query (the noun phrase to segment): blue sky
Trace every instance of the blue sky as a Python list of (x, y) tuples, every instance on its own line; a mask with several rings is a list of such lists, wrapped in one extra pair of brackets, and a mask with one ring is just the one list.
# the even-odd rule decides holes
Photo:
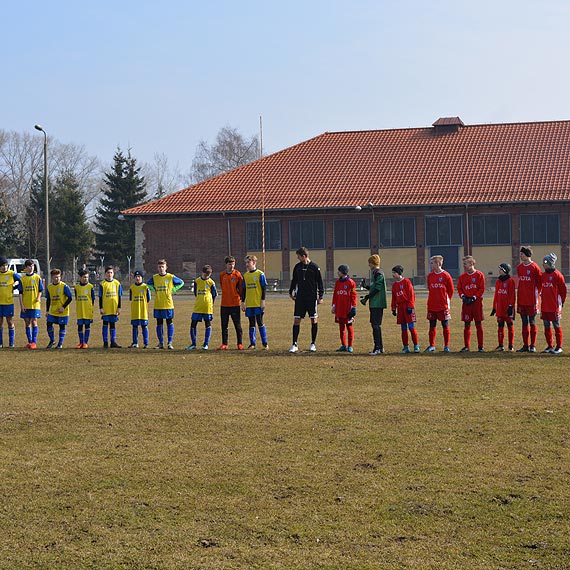
[(220, 127), (230, 124), (247, 136), (258, 133), (260, 114), (263, 118), (265, 153), (279, 150), (327, 131), (416, 127), (431, 125), (438, 117), (459, 115), (466, 124), (569, 119), (570, 4), (566, 0), (394, 1), (381, 0), (325, 1), (196, 1), (98, 0), (94, 2), (26, 0), (3, 4), (0, 106), (0, 129), (33, 132), (34, 123), (42, 124), (49, 135), (61, 141), (85, 145), (87, 151), (109, 164), (116, 147), (130, 148), (139, 161), (152, 161), (154, 153), (163, 153), (184, 172), (188, 170), (199, 139), (213, 140)]

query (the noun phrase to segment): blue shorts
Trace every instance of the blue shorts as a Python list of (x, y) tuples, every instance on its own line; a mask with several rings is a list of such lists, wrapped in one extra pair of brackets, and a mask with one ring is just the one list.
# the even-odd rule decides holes
[(78, 319), (77, 321), (77, 325), (81, 326), (86, 325), (90, 325), (93, 321), (93, 319)]
[(67, 325), (69, 317), (67, 316), (62, 316), (60, 317), (49, 314), (46, 317), (47, 323), (51, 323), (61, 325)]
[(259, 307), (252, 307), (250, 308), (246, 308), (245, 313), (246, 317), (251, 317), (264, 314), (264, 310), (263, 310)]
[(21, 312), (20, 317), (24, 319), (34, 319), (41, 318), (41, 310), (37, 309), (28, 309), (26, 310)]
[(13, 317), (14, 315), (14, 304), (11, 304), (7, 305), (0, 305), (0, 317)]
[(118, 322), (119, 318), (118, 315), (103, 315), (102, 317), (102, 321), (105, 323), (114, 323)]
[(192, 321), (202, 322), (203, 321), (205, 322), (214, 320), (213, 319), (213, 314), (195, 313), (193, 312), (191, 317)]
[(136, 319), (135, 320), (131, 320), (131, 325), (134, 326), (142, 326), (140, 327), (148, 326), (148, 320)]
[(173, 319), (174, 317), (174, 309), (154, 309), (154, 318), (157, 319)]

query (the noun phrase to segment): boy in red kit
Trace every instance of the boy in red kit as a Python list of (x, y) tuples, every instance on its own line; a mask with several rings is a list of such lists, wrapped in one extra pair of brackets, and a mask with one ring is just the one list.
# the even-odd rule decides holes
[(542, 285), (541, 276), (541, 271), (538, 265), (532, 261), (532, 251), (530, 246), (522, 246), (519, 255), (521, 262), (517, 267), (518, 284), (517, 293), (517, 312), (521, 315), (523, 346), (516, 352), (536, 352), (536, 344), (537, 332), (536, 317), (538, 310), (538, 301)]
[(460, 276), (458, 280), (457, 291), (462, 301), (461, 319), (464, 323), (464, 346), (459, 352), (470, 352), (471, 330), (471, 324), (474, 320), (476, 326), (478, 346), (478, 351), (483, 353), (484, 335), (482, 321), (484, 319), (482, 298), (485, 291), (485, 279), (484, 274), (480, 271), (475, 269), (475, 259), (471, 256), (466, 256), (462, 259), (464, 271)]
[(450, 340), (449, 319), (451, 318), (450, 309), (450, 299), (453, 295), (454, 291), (453, 281), (449, 273), (442, 269), (443, 261), (443, 257), (439, 255), (435, 255), (430, 258), (430, 272), (427, 278), (428, 293), (427, 310), (427, 318), (430, 322), (429, 335), (429, 345), (424, 352), (435, 352), (436, 328), (438, 320), (441, 321), (444, 341), (444, 352), (450, 352), (449, 344)]
[(493, 308), (490, 316), (496, 315), (498, 326), (498, 345), (495, 351), (504, 351), (504, 328), (506, 323), (508, 332), (508, 350), (513, 352), (514, 346), (514, 322), (515, 314), (514, 310), (515, 302), (515, 283), (510, 274), (511, 270), (511, 266), (507, 263), (502, 263), (499, 265), (500, 275), (496, 282), (493, 303)]
[[(541, 352), (546, 353), (560, 354), (562, 351), (563, 334), (560, 322), (563, 305), (566, 299), (566, 294), (567, 290), (564, 278), (560, 272), (555, 268), (557, 257), (555, 253), (550, 253), (543, 258), (543, 263), (544, 271), (541, 277), (542, 282), (541, 299), (541, 318), (544, 323), (544, 332), (547, 344), (548, 346)], [(554, 328), (556, 343), (555, 348), (553, 345), (553, 338), (551, 324)]]
[(397, 265), (392, 268), (392, 274), (394, 281), (392, 287), (392, 300), (391, 302), (392, 314), (397, 317), (397, 322), (401, 327), (401, 332), (403, 347), (401, 353), (405, 354), (411, 352), (408, 339), (408, 328), (414, 347), (413, 352), (418, 353), (420, 350), (417, 332), (415, 328), (416, 317), (415, 310), (415, 294), (413, 286), (409, 279), (403, 277), (404, 268), (400, 265)]
[(235, 269), (235, 258), (230, 255), (225, 257), (226, 270), (221, 272), (219, 281), (222, 293), (221, 308), (221, 317), (222, 343), (218, 350), (228, 350), (228, 333), (229, 319), (231, 318), (236, 332), (238, 350), (243, 350), (243, 346), (242, 342), (243, 332), (241, 324), (241, 314), (240, 310), (241, 300), (241, 295), (243, 288), (243, 277), (241, 273)]
[[(336, 281), (332, 299), (332, 307), (331, 311), (335, 316), (335, 321), (339, 326), (341, 345), (337, 352), (353, 352), (353, 342), (354, 336), (353, 323), (356, 312), (357, 295), (355, 282), (349, 276), (349, 267), (343, 264), (338, 267), (338, 275), (339, 279)], [(348, 341), (345, 337), (348, 336)]]

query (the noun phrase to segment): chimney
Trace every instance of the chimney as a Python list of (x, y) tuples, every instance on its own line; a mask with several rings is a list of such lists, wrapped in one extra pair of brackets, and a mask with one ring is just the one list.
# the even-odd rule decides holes
[(460, 117), (442, 117), (435, 121), (432, 125), (434, 128), (434, 133), (436, 136), (440, 135), (456, 133), (460, 131), (464, 124)]

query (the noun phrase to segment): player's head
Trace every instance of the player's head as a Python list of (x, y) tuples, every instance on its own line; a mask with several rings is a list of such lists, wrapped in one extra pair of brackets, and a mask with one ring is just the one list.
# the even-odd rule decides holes
[(80, 283), (84, 284), (88, 283), (89, 279), (89, 270), (85, 269), (83, 269), (79, 271), (79, 277)]
[(227, 272), (230, 273), (235, 269), (235, 257), (230, 255), (229, 255), (225, 257), (224, 262), (225, 263)]
[(299, 261), (304, 262), (309, 258), (309, 251), (306, 247), (302, 246), (296, 250), (296, 254)]
[(55, 284), (59, 284), (61, 280), (61, 270), (57, 268), (55, 268), (50, 271), (50, 275), (52, 283)]
[(6, 272), (8, 268), (8, 261), (6, 257), (2, 256), (0, 258), (0, 272)]
[(142, 271), (138, 270), (137, 270), (133, 273), (133, 277), (136, 284), (141, 284), (143, 280), (143, 275)]
[(527, 263), (531, 261), (532, 254), (533, 254), (532, 250), (530, 246), (522, 246), (520, 250), (519, 256), (520, 260), (524, 263)]
[(394, 279), (399, 280), (400, 280), (403, 275), (404, 271), (404, 269), (402, 265), (397, 265), (392, 268), (392, 275)]
[(509, 276), (511, 272), (511, 265), (507, 263), (500, 263), (498, 267), (500, 271), (500, 275), (504, 275)]
[(202, 276), (204, 279), (208, 279), (211, 276), (212, 272), (212, 267), (209, 265), (204, 265), (202, 268)]
[(464, 256), (462, 259), (463, 267), (465, 271), (469, 272), (473, 270), (476, 262), (473, 256)]
[(556, 265), (557, 259), (557, 255), (554, 253), (550, 253), (543, 257), (543, 266), (545, 270), (546, 271), (550, 271), (554, 270)]
[(371, 269), (378, 268), (380, 267), (381, 259), (379, 255), (377, 254), (373, 254), (368, 258), (368, 262), (369, 266)]
[(349, 266), (345, 264), (340, 264), (337, 269), (339, 278), (343, 278), (349, 275)]
[(34, 272), (35, 268), (35, 264), (33, 260), (29, 259), (26, 259), (24, 263), (24, 270), (28, 273), (30, 274)]
[(157, 263), (157, 268), (158, 272), (161, 276), (166, 274), (168, 265), (165, 259), (159, 259)]
[(257, 261), (257, 257), (254, 255), (246, 255), (244, 259), (246, 267), (249, 271), (255, 270), (256, 268)]
[(439, 255), (433, 255), (435, 256), (430, 257), (430, 267), (431, 271), (437, 271), (441, 269), (443, 265), (443, 260), (444, 260), (443, 256)]
[(105, 279), (109, 281), (112, 281), (114, 278), (114, 269), (112, 266), (109, 266), (105, 267)]

